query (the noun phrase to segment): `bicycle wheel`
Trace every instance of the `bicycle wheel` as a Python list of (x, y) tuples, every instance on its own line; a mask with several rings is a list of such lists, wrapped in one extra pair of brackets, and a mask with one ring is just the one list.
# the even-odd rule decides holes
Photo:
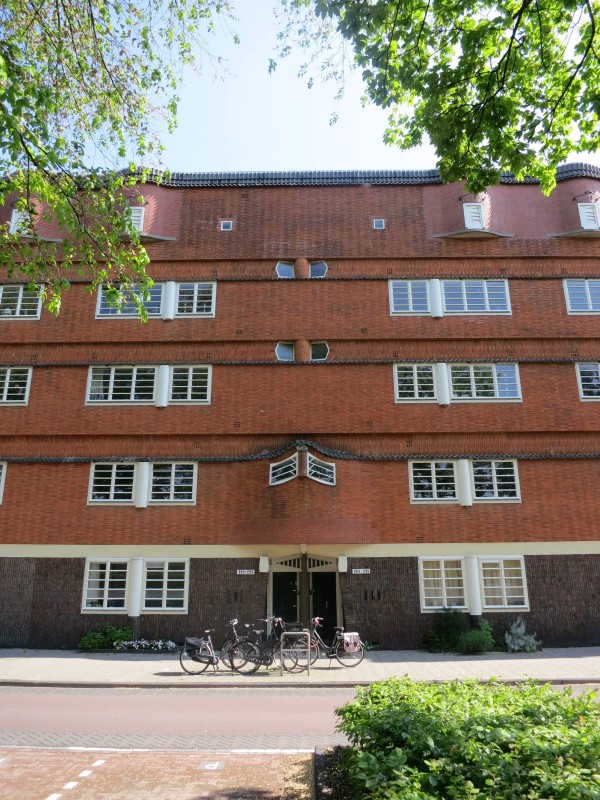
[(224, 668), (230, 670), (232, 669), (230, 661), (230, 652), (233, 645), (235, 644), (236, 640), (232, 638), (228, 638), (222, 643), (219, 653), (220, 662)]
[[(190, 648), (186, 649), (185, 644), (180, 651), (180, 663), (183, 671), (189, 674), (201, 674), (208, 668), (211, 654), (206, 642), (201, 642), (199, 648), (194, 651)], [(202, 661), (199, 660), (201, 657), (206, 660)]]
[(364, 657), (364, 647), (361, 641), (359, 644), (359, 649), (355, 652), (346, 652), (343, 640), (337, 644), (335, 655), (339, 663), (344, 666), (351, 667), (356, 666), (361, 663)]
[(240, 674), (249, 675), (254, 673), (259, 669), (261, 656), (259, 648), (253, 643), (248, 640), (241, 639), (233, 644), (229, 652), (230, 664), (233, 671)]
[(298, 654), (295, 649), (295, 643), (291, 643), (285, 646), (282, 652), (279, 641), (273, 644), (272, 650), (273, 664), (277, 669), (281, 669), (281, 665), (285, 671), (292, 672), (298, 668)]
[[(294, 653), (295, 663), (289, 671), (302, 671), (307, 669), (308, 663), (307, 651), (306, 649), (305, 642), (297, 640), (290, 644), (290, 650)], [(311, 639), (309, 655), (311, 667), (314, 664), (318, 657), (318, 647)], [(288, 651), (286, 647), (286, 655)]]

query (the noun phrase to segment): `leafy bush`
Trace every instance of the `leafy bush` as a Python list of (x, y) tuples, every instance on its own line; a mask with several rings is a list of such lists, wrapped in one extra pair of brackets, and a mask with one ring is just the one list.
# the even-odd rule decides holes
[(568, 689), (560, 692), (531, 682), (514, 688), (492, 682), (482, 685), (473, 680), (433, 684), (413, 683), (409, 678), (395, 679), (358, 688), (355, 701), (337, 710), (340, 720), (338, 727), (351, 741), (350, 774), (358, 797), (373, 800), (460, 800), (477, 797), (481, 800), (501, 798), (508, 800), (555, 798), (563, 800), (597, 800), (600, 794), (600, 713), (592, 692), (574, 698)]
[(509, 626), (509, 630), (505, 634), (505, 640), (508, 652), (526, 652), (528, 653), (535, 652), (541, 649), (541, 641), (537, 639), (535, 635), (525, 633), (525, 621), (519, 616), (516, 621)]
[(436, 614), (434, 620), (432, 629), (426, 638), (426, 648), (432, 652), (455, 652), (458, 647), (458, 643), (466, 628), (466, 619), (464, 614), (454, 609), (444, 608), (443, 611)]
[(109, 624), (105, 624), (102, 628), (89, 631), (78, 642), (77, 647), (82, 650), (108, 649), (113, 648), (114, 643), (120, 641), (130, 640), (132, 636), (132, 630), (128, 627), (119, 627)]
[(481, 620), (478, 627), (465, 632), (459, 637), (456, 648), (457, 652), (464, 655), (471, 655), (482, 654), (493, 650), (495, 645), (490, 624), (486, 620)]

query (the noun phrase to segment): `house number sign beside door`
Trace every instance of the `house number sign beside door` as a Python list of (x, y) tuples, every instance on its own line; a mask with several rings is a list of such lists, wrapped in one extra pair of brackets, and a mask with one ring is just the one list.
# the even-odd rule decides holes
[(370, 574), (370, 569), (368, 568), (355, 568), (353, 569), (352, 570), (352, 574), (357, 574), (355, 575), (364, 574)]
[(253, 569), (238, 569), (237, 571), (237, 575), (253, 575), (255, 574), (255, 570)]

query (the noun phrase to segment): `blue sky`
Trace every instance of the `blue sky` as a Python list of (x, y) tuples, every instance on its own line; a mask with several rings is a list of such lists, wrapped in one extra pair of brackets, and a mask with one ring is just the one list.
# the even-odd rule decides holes
[[(356, 72), (347, 82), (345, 99), (338, 108), (339, 120), (334, 126), (329, 124), (334, 102), (335, 87), (331, 84), (316, 84), (309, 90), (306, 79), (296, 77), (302, 54), (283, 60), (274, 74), (268, 75), (268, 59), (274, 55), (277, 28), (273, 15), (274, 0), (236, 0), (238, 22), (235, 27), (241, 38), (241, 44), (233, 45), (231, 31), (218, 30), (211, 42), (211, 51), (228, 59), (230, 75), (216, 80), (208, 60), (201, 74), (187, 73), (179, 110), (179, 127), (175, 133), (164, 137), (166, 148), (162, 164), (173, 172), (430, 169), (435, 167), (435, 155), (430, 144), (407, 152), (384, 145), (382, 140), (388, 113), (374, 106), (362, 107), (360, 100), (362, 89), (360, 77)], [(600, 154), (569, 158), (569, 162), (582, 161), (600, 165)]]

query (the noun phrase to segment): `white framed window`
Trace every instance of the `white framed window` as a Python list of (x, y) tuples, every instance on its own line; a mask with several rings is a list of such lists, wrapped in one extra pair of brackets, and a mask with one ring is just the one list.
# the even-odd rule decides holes
[(523, 557), (479, 557), (480, 582), (483, 608), (487, 610), (512, 609), (526, 609), (529, 605), (528, 601), (524, 561)]
[(194, 503), (196, 498), (196, 463), (179, 463), (165, 462), (165, 463), (151, 463), (151, 484), (149, 501), (153, 503)]
[(409, 462), (409, 472), (411, 492), (411, 500), (416, 501), (423, 501), (432, 502), (436, 501), (451, 502), (457, 502), (456, 470), (454, 461), (443, 461)]
[(330, 485), (335, 485), (336, 481), (336, 469), (335, 464), (324, 461), (318, 458), (312, 454), (308, 452), (307, 465), (307, 473), (308, 477), (318, 482)]
[(309, 278), (324, 278), (328, 270), (328, 267), (326, 262), (322, 260), (310, 262), (309, 269)]
[(419, 562), (419, 577), (421, 604), (421, 611), (441, 610), (445, 608), (466, 609), (466, 598), (464, 568), (464, 561), (461, 557), (433, 558), (420, 557)]
[(595, 202), (590, 203), (578, 203), (578, 209), (581, 225), (582, 228), (588, 230), (596, 230), (600, 229), (600, 218), (598, 206)]
[(189, 574), (189, 560), (175, 560), (147, 559), (144, 564), (143, 610), (148, 611), (172, 611), (187, 612), (187, 605)]
[(323, 361), (327, 360), (329, 353), (329, 347), (326, 341), (319, 342), (310, 342), (310, 361)]
[(485, 227), (485, 221), (483, 203), (464, 203), (463, 208), (465, 228), (471, 230), (483, 230)]
[(436, 391), (433, 364), (408, 364), (394, 364), (394, 381), (396, 402), (436, 402)]
[(176, 284), (175, 317), (214, 317), (216, 304), (216, 282), (186, 282)]
[(293, 262), (282, 261), (278, 261), (275, 268), (276, 273), (279, 278), (287, 279), (291, 279), (295, 277), (294, 266)]
[(85, 571), (82, 610), (109, 611), (126, 613), (126, 601), (128, 566), (128, 560), (87, 560)]
[(568, 313), (574, 314), (583, 313), (596, 313), (600, 312), (600, 280), (590, 279), (567, 279), (563, 282)]
[(27, 405), (31, 380), (32, 368), (28, 367), (0, 367), (0, 403), (8, 405)]
[(424, 315), (430, 313), (429, 290), (429, 282), (426, 280), (390, 280), (389, 285), (390, 311), (392, 315), (402, 315), (407, 314)]
[(580, 400), (600, 400), (600, 364), (595, 362), (591, 363), (582, 363), (576, 365), (576, 371), (580, 396)]
[(153, 403), (154, 397), (157, 367), (153, 366), (91, 366), (89, 370), (88, 393), (87, 399), (88, 403)]
[(224, 232), (228, 232), (233, 230), (234, 225), (233, 220), (221, 220), (220, 223), (220, 230)]
[(278, 342), (275, 348), (276, 357), (280, 361), (295, 361), (295, 347), (293, 342)]
[(26, 210), (12, 209), (8, 232), (12, 235), (19, 235), (23, 237), (29, 236), (30, 216)]
[(444, 312), (448, 314), (510, 314), (510, 304), (507, 280), (474, 280), (441, 280), (441, 286)]
[[(135, 305), (132, 301), (124, 303), (120, 309), (114, 308), (108, 303), (106, 287), (102, 286), (98, 292), (98, 297), (96, 315), (98, 317), (133, 317), (138, 316), (138, 311)], [(163, 284), (158, 283), (149, 289), (149, 296), (147, 300), (141, 300), (147, 312), (149, 317), (157, 317), (161, 315), (161, 309), (163, 290)], [(131, 291), (139, 297), (140, 295), (138, 287), (134, 286)]]
[(484, 501), (516, 501), (520, 500), (517, 464), (515, 460), (474, 460), (472, 464), (473, 498), (475, 502)]
[(173, 366), (170, 371), (171, 375), (169, 397), (169, 403), (188, 403), (209, 404), (211, 397), (211, 386), (212, 368), (208, 366)]
[(6, 477), (7, 467), (7, 462), (0, 462), (0, 505), (3, 499), (4, 486)]
[(381, 218), (374, 218), (373, 221), (373, 229), (377, 230), (381, 230), (385, 229), (385, 219)]
[(139, 232), (142, 232), (144, 223), (145, 209), (143, 206), (130, 206), (127, 211), (132, 229)]
[(296, 478), (298, 474), (298, 455), (296, 451), (292, 456), (278, 462), (270, 464), (270, 470), (269, 485), (277, 485)]
[(23, 285), (0, 285), (0, 319), (13, 319), (17, 318), (36, 319), (40, 319), (41, 309), (41, 299), (39, 295), (28, 291), (27, 286)]
[(476, 364), (449, 364), (451, 395), (452, 400), (503, 400), (520, 400), (521, 398), (518, 370), (517, 364)]
[(106, 463), (98, 462), (91, 464), (89, 491), (88, 499), (90, 503), (124, 503), (129, 504), (133, 502), (134, 490), (135, 463)]

